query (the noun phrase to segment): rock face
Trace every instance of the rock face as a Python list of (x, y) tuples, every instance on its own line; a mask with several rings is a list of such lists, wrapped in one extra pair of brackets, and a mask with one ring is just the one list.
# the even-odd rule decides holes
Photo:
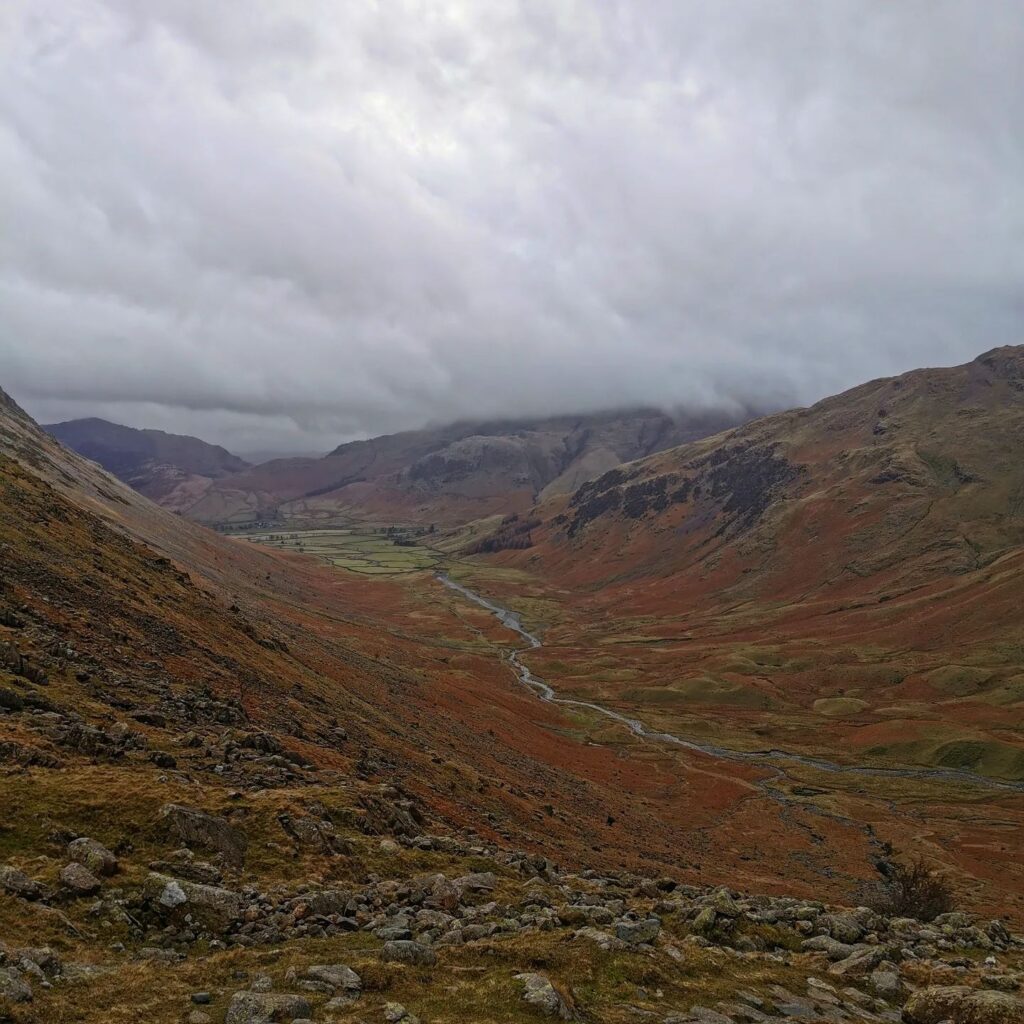
[(167, 823), (170, 831), (176, 838), (189, 847), (195, 846), (218, 853), (223, 857), (225, 864), (238, 869), (243, 865), (248, 842), (246, 834), (222, 818), (208, 814), (197, 809), (175, 804), (168, 804), (161, 808), (161, 816)]
[(180, 488), (156, 500), (200, 522), (218, 521), (242, 513), (264, 519), (275, 507), (299, 497), (315, 497), (322, 503), (385, 510), (430, 500), (431, 515), (439, 514), (438, 521), (463, 521), (491, 512), (525, 511), (537, 497), (566, 493), (624, 462), (698, 438), (709, 436), (746, 418), (743, 414), (690, 414), (677, 418), (649, 408), (534, 420), (461, 423), (346, 443), (325, 457), (276, 460), (211, 482), (206, 489)]
[(950, 1021), (954, 1024), (1024, 1024), (1024, 1001), (1013, 995), (997, 991), (975, 990), (965, 986), (935, 986), (916, 991), (905, 1004), (902, 1018), (910, 1024), (939, 1024), (944, 1021)]
[(523, 999), (547, 1016), (569, 1021), (574, 1019), (574, 1013), (568, 1002), (558, 991), (546, 976), (536, 973), (524, 973), (514, 976), (524, 987)]

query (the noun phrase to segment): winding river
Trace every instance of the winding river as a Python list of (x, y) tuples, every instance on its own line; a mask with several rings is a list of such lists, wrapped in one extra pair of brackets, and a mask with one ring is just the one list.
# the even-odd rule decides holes
[(774, 749), (759, 751), (740, 750), (650, 729), (640, 721), (597, 703), (562, 697), (546, 682), (532, 673), (519, 655), (542, 646), (540, 639), (523, 626), (518, 614), (493, 602), (443, 573), (437, 573), (437, 579), (445, 586), (492, 613), (505, 626), (523, 638), (527, 646), (511, 649), (507, 658), (521, 682), (543, 700), (553, 704), (588, 709), (622, 724), (639, 737), (680, 747), (721, 759), (754, 763), (783, 772), (787, 765), (801, 766), (827, 773), (877, 778), (908, 779), (955, 782), (990, 789), (1024, 792), (1024, 782), (1004, 781), (964, 770), (941, 768), (890, 768), (836, 763), (825, 759)]

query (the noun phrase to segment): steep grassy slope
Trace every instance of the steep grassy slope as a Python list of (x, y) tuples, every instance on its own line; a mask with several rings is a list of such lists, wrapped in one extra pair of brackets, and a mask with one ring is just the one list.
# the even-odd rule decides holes
[[(649, 709), (661, 724), (724, 735), (749, 748), (779, 745), (884, 763), (918, 763), (965, 768), (1005, 778), (1024, 779), (1024, 742), (1020, 714), (1024, 673), (1021, 564), (1024, 560), (1024, 349), (1006, 348), (987, 353), (963, 367), (919, 371), (869, 383), (807, 409), (779, 414), (612, 471), (562, 501), (541, 507), (532, 550), (495, 556), (558, 586), (548, 643), (572, 649), (558, 651), (561, 684), (576, 692)], [(606, 659), (597, 673), (596, 650)]]
[[(541, 704), (515, 682), (499, 654), (512, 637), (486, 613), (446, 594), (429, 575), (376, 583), (301, 558), (227, 540), (160, 509), (45, 435), (0, 391), (0, 1017), (24, 1024), (263, 1021), (283, 1014), (339, 1022), (400, 1018), (399, 1001), (435, 1024), (530, 1022), (544, 1013), (523, 997), (535, 990), (581, 1020), (687, 1019), (691, 1006), (733, 1007), (739, 998), (853, 1022), (865, 1007), (894, 1021), (909, 984), (953, 978), (981, 985), (981, 971), (957, 972), (949, 958), (995, 951), (1011, 980), (1021, 958), (1002, 923), (955, 918), (937, 930), (870, 915), (835, 923), (817, 898), (847, 899), (876, 876), (872, 865), (905, 825), (893, 789), (875, 803), (855, 782), (811, 803), (804, 780), (650, 745), (602, 720)], [(931, 797), (919, 843), (957, 868), (955, 887), (964, 904), (1014, 916), (1024, 885), (1012, 865), (984, 863), (977, 850), (994, 851), (1024, 820), (1013, 799), (962, 788)], [(827, 953), (801, 945), (809, 934), (828, 941), (832, 931), (859, 939), (845, 995), (814, 987), (810, 979), (828, 971)], [(909, 943), (917, 956), (885, 1001), (879, 1001), (866, 972)], [(708, 883), (802, 896), (739, 898)]]

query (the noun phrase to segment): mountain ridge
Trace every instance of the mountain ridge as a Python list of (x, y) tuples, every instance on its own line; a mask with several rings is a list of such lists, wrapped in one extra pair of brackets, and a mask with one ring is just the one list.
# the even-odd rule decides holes
[(396, 521), (459, 523), (498, 512), (507, 513), (528, 508), (541, 493), (558, 493), (614, 465), (680, 441), (712, 433), (738, 421), (735, 415), (720, 413), (669, 415), (650, 408), (569, 416), (485, 421), (466, 421), (345, 443), (320, 459), (277, 459), (209, 482), (198, 490), (186, 486), (161, 498), (163, 503), (203, 523), (242, 525), (260, 520), (301, 521), (327, 520), (345, 514)]
[(247, 469), (249, 464), (220, 446), (210, 444), (196, 437), (147, 428), (132, 428), (96, 417), (90, 417), (46, 425), (41, 428), (78, 453), (96, 462), (141, 493), (157, 501), (163, 501), (172, 491), (195, 487), (203, 482)]

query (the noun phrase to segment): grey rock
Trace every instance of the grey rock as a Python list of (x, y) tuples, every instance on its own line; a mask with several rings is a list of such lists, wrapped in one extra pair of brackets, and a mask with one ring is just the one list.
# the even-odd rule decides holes
[(312, 980), (324, 983), (335, 990), (354, 991), (359, 991), (363, 985), (358, 974), (346, 965), (340, 964), (334, 965), (315, 965), (308, 968), (305, 972), (305, 976)]
[(9, 866), (0, 866), (0, 889), (10, 895), (18, 896), (27, 899), (36, 899), (43, 895), (44, 889), (42, 885), (27, 876), (24, 872)]
[(711, 907), (705, 907), (699, 912), (694, 920), (692, 925), (694, 932), (698, 935), (709, 935), (713, 930), (717, 921), (717, 916), (715, 910)]
[(702, 1006), (692, 1006), (688, 1012), (689, 1019), (700, 1024), (734, 1024), (733, 1019), (721, 1012)]
[(860, 946), (849, 956), (830, 967), (829, 973), (838, 977), (853, 977), (867, 975), (883, 961), (890, 958), (890, 952), (885, 946)]
[(419, 942), (407, 940), (386, 941), (381, 951), (381, 959), (386, 962), (398, 962), (407, 963), (419, 966), (431, 966), (436, 963), (437, 956), (433, 949)]
[(1022, 1024), (1024, 1020), (1024, 1002), (1011, 994), (987, 990), (977, 990), (964, 986), (934, 986), (921, 989), (911, 995), (903, 1009), (903, 1019), (910, 1024), (939, 1024), (943, 1021), (951, 1021), (955, 1024)]
[(576, 939), (592, 941), (601, 949), (612, 951), (621, 951), (629, 948), (627, 943), (611, 934), (592, 927), (585, 927), (575, 931), (572, 938)]
[(575, 1015), (572, 1009), (567, 1002), (552, 984), (548, 978), (541, 974), (535, 973), (524, 973), (514, 976), (523, 986), (524, 990), (522, 999), (548, 1016), (556, 1017), (562, 1020), (573, 1020)]
[(32, 989), (20, 972), (13, 968), (0, 967), (0, 999), (12, 1003), (30, 1002), (33, 997)]
[(160, 811), (160, 816), (166, 823), (171, 833), (186, 846), (197, 846), (217, 852), (222, 856), (226, 864), (237, 868), (243, 865), (248, 842), (246, 834), (223, 818), (211, 815), (197, 809), (175, 804), (165, 804)]
[(899, 974), (894, 970), (888, 970), (881, 967), (873, 970), (869, 978), (872, 988), (880, 998), (890, 1001), (898, 999), (904, 990)]
[(383, 1009), (383, 1019), (388, 1024), (419, 1024), (419, 1019), (408, 1011), (402, 1004), (394, 1002), (387, 1002)]
[(204, 927), (221, 933), (241, 918), (248, 904), (242, 894), (230, 890), (172, 878), (154, 873), (149, 875), (143, 889), (144, 898), (163, 914), (182, 918), (187, 914)]
[(803, 941), (800, 946), (802, 950), (810, 952), (822, 952), (831, 960), (836, 961), (846, 959), (856, 952), (856, 948), (851, 945), (841, 942), (827, 935), (819, 935)]
[(837, 941), (851, 945), (860, 941), (864, 934), (864, 929), (860, 921), (850, 913), (832, 913), (823, 915), (816, 920), (818, 927), (824, 929), (828, 935)]
[(74, 840), (68, 845), (67, 852), (72, 861), (80, 863), (96, 876), (104, 877), (112, 875), (116, 872), (118, 865), (117, 859), (112, 852), (96, 840), (84, 836)]
[(76, 896), (86, 896), (95, 894), (101, 887), (101, 882), (89, 869), (77, 861), (73, 861), (62, 868), (59, 873), (60, 882)]
[(225, 1024), (271, 1024), (271, 1022), (284, 1022), (304, 1018), (309, 1018), (312, 1012), (309, 1002), (302, 996), (294, 994), (275, 994), (245, 991), (235, 993), (232, 997), (225, 1018)]
[(627, 921), (619, 922), (615, 928), (615, 935), (622, 941), (632, 945), (654, 942), (660, 932), (661, 924), (659, 919), (653, 917), (639, 921)]

